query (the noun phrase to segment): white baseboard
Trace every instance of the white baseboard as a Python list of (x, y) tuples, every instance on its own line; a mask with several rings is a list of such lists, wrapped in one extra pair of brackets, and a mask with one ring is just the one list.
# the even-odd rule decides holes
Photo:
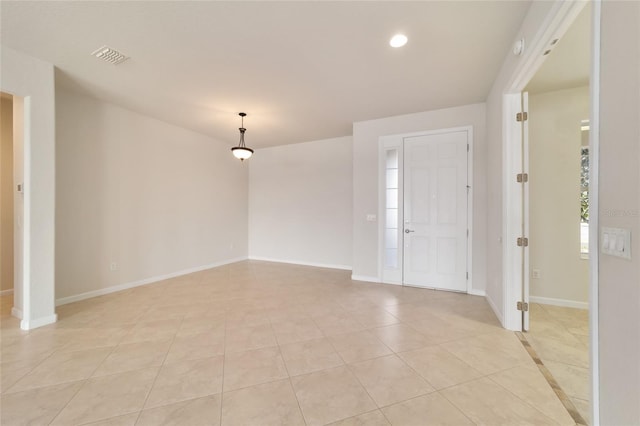
[(11, 311), (11, 315), (19, 319), (21, 319), (23, 318), (23, 314), (21, 310), (19, 308), (13, 307), (12, 307)]
[(503, 316), (497, 308), (496, 305), (492, 299), (487, 295), (485, 295), (485, 297), (488, 303), (501, 324), (505, 328), (504, 318)]
[(91, 291), (71, 296), (60, 298), (56, 300), (56, 306), (62, 305), (120, 291), (176, 277), (229, 264), (247, 260), (246, 256), (223, 261), (201, 266), (183, 270), (168, 274), (153, 277), (109, 287)]
[(529, 296), (529, 302), (563, 307), (566, 307), (589, 310), (589, 306), (588, 302), (582, 302), (570, 300), (562, 299), (550, 298), (534, 296)]
[(480, 296), (486, 297), (486, 293), (485, 290), (470, 289), (467, 293), (471, 295)]
[(285, 259), (280, 259), (250, 255), (248, 258), (250, 260), (262, 261), (289, 264), (307, 266), (324, 268), (344, 270), (350, 270), (353, 268), (348, 265), (344, 265), (328, 264), (312, 262), (301, 261), (297, 261)]
[(14, 289), (9, 289), (5, 290), (1, 290), (0, 292), (0, 296), (4, 296), (8, 295), (13, 294)]
[(30, 320), (24, 320), (26, 319), (21, 320), (20, 327), (23, 330), (29, 330), (33, 329), (54, 323), (57, 321), (57, 313), (49, 316)]
[(351, 279), (355, 281), (363, 281), (368, 282), (381, 283), (381, 282), (380, 278), (372, 276), (357, 275), (353, 274), (352, 273)]

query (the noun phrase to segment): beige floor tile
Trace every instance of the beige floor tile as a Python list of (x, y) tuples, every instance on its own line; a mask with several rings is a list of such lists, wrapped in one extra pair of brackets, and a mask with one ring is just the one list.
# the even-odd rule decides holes
[(576, 398), (570, 398), (576, 408), (580, 414), (587, 423), (588, 424), (592, 424), (591, 419), (591, 406), (590, 401)]
[(349, 367), (356, 376), (379, 407), (390, 405), (405, 400), (434, 391), (435, 389), (430, 385), (396, 355), (387, 356), (352, 364)]
[(461, 320), (457, 317), (453, 316), (444, 319), (434, 315), (433, 317), (425, 320), (413, 321), (407, 324), (411, 327), (422, 334), (433, 344), (438, 344), (452, 341), (474, 336), (478, 334), (470, 321)]
[(463, 413), (446, 399), (438, 393), (433, 393), (402, 402), (382, 409), (384, 414), (393, 426), (448, 425), (452, 426), (475, 425)]
[(139, 323), (134, 327), (124, 336), (120, 342), (120, 344), (134, 343), (139, 342), (158, 340), (165, 340), (172, 339), (176, 334), (181, 325), (181, 319), (170, 319), (166, 320)]
[(514, 394), (521, 399), (527, 402), (541, 412), (561, 425), (572, 425), (575, 423), (546, 380), (540, 373), (537, 366), (530, 366), (526, 367), (518, 367), (491, 375), (490, 378)]
[(342, 359), (335, 350), (327, 338), (318, 339), (284, 345), (280, 347), (285, 364), (290, 375), (293, 376), (310, 373), (316, 371), (332, 368), (344, 364)]
[(359, 310), (352, 312), (353, 317), (359, 322), (367, 328), (371, 328), (385, 326), (399, 323), (401, 321), (380, 307), (369, 309)]
[(331, 342), (342, 358), (347, 363), (351, 363), (370, 359), (391, 354), (392, 352), (372, 331), (366, 330), (358, 332), (338, 335), (330, 337)]
[(278, 343), (281, 345), (315, 339), (322, 338), (323, 334), (312, 319), (308, 318), (303, 318), (296, 320), (292, 320), (281, 322), (276, 322), (272, 324)]
[(258, 385), (230, 392), (225, 392), (223, 396), (222, 409), (222, 426), (249, 425), (304, 425), (305, 423), (289, 379)]
[(306, 422), (308, 426), (323, 425), (374, 410), (377, 407), (355, 376), (346, 367), (342, 366), (333, 369), (312, 373), (307, 375), (292, 377), (291, 380)]
[(268, 324), (251, 327), (246, 327), (230, 329), (227, 330), (225, 344), (225, 350), (227, 353), (238, 352), (269, 347), (277, 345), (277, 341), (270, 325)]
[(529, 365), (533, 363), (531, 358), (513, 332), (503, 331), (495, 333), (485, 334), (476, 337), (463, 339), (443, 344), (442, 347), (478, 371), (484, 374), (490, 374), (510, 368), (522, 365)]
[(589, 368), (589, 356), (588, 352), (580, 342), (568, 342), (536, 336), (527, 336), (527, 339), (538, 355), (544, 361), (554, 361), (573, 365), (585, 368)]
[(221, 406), (222, 397), (220, 393), (206, 397), (199, 398), (146, 410), (141, 412), (137, 422), (135, 426), (183, 426), (187, 425), (192, 426), (216, 426), (220, 424)]
[(126, 327), (108, 328), (95, 328), (84, 330), (67, 343), (59, 350), (65, 352), (83, 350), (95, 348), (108, 347), (116, 346), (121, 342), (123, 337), (129, 332), (131, 326)]
[(388, 426), (391, 424), (389, 422), (380, 410), (376, 410), (367, 413), (345, 419), (331, 424), (331, 426)]
[(220, 336), (218, 333), (204, 333), (191, 335), (184, 337), (176, 337), (171, 346), (166, 358), (165, 363), (211, 357), (224, 354), (224, 335)]
[(439, 392), (451, 402), (473, 422), (480, 425), (554, 425), (555, 422), (499, 385), (487, 378), (483, 378), (469, 382), (446, 389)]
[(141, 370), (89, 379), (85, 383), (73, 398), (54, 420), (52, 425), (66, 426), (93, 422), (139, 411), (142, 407), (147, 396), (158, 373), (157, 367)]
[(100, 348), (74, 352), (61, 352), (55, 353), (48, 358), (19, 381), (6, 392), (10, 393), (62, 383), (81, 380), (90, 377), (96, 369), (110, 353), (113, 348)]
[(253, 327), (261, 325), (268, 325), (270, 322), (267, 311), (263, 310), (252, 310), (250, 311), (233, 311), (228, 313), (226, 319), (226, 328), (228, 329), (248, 327)]
[(48, 425), (73, 397), (83, 384), (83, 381), (75, 382), (30, 390), (23, 392), (9, 394), (0, 397), (0, 424), (16, 426), (21, 425)]
[(103, 361), (93, 375), (94, 377), (151, 367), (157, 367), (161, 366), (163, 362), (171, 344), (171, 340), (153, 341), (128, 344), (121, 345), (115, 348), (111, 354)]
[[(514, 373), (533, 364), (514, 334), (503, 330), (484, 298), (438, 291), (351, 281), (349, 272), (249, 260), (58, 307), (59, 322), (28, 333), (19, 329), (19, 321), (3, 315), (0, 322), (0, 386), (6, 399), (47, 390), (50, 386), (71, 386), (74, 378), (84, 384), (55, 420), (56, 424), (70, 425), (94, 421), (103, 426), (131, 426), (140, 418), (140, 423), (184, 422), (188, 415), (211, 410), (214, 425), (225, 409), (227, 424), (304, 424), (302, 412), (310, 425), (337, 422), (344, 425), (388, 425), (387, 419), (348, 366), (333, 367), (334, 362), (369, 366), (358, 373), (380, 381), (367, 386), (404, 398), (412, 392), (412, 385), (399, 385), (407, 370), (442, 389), (385, 407), (396, 415), (395, 423), (421, 425), (446, 421), (455, 411), (437, 395), (456, 389), (458, 395), (477, 380), (477, 374), (494, 374), (473, 397), (482, 401), (477, 409), (471, 402), (458, 410), (478, 409), (479, 423), (507, 423), (513, 412), (491, 404), (506, 397), (526, 419), (512, 423), (543, 423), (557, 418), (545, 405), (550, 394), (542, 385), (505, 389), (520, 380), (538, 384), (542, 376), (523, 378)], [(558, 341), (584, 351), (588, 348), (587, 312), (531, 304), (532, 329), (538, 316), (551, 335), (532, 332), (531, 337)], [(25, 405), (34, 416), (64, 396), (64, 391), (37, 405), (37, 396)], [(575, 356), (572, 350), (548, 350), (542, 343), (542, 354)], [(385, 357), (409, 366), (383, 366)], [(166, 351), (162, 366), (149, 369), (146, 365), (160, 365), (158, 349)], [(589, 402), (574, 398), (575, 405), (586, 411)], [(241, 388), (229, 391), (227, 385), (235, 380)], [(16, 392), (8, 386), (22, 385), (28, 390)], [(96, 355), (99, 347), (107, 350), (103, 359)], [(554, 419), (537, 418), (545, 412)], [(573, 380), (582, 375), (566, 372)], [(161, 346), (172, 341), (169, 350)]]
[(187, 337), (204, 333), (206, 333), (210, 335), (224, 338), (225, 334), (225, 322), (224, 318), (216, 318), (214, 319), (198, 317), (196, 318), (185, 318), (182, 322), (179, 330), (176, 335), (176, 337)]
[(432, 345), (433, 343), (423, 335), (403, 323), (394, 325), (372, 329), (375, 335), (387, 346), (396, 352), (401, 352), (413, 350)]
[(411, 367), (430, 383), (436, 389), (441, 389), (476, 379), (484, 375), (473, 368), (440, 346), (433, 346), (411, 351), (397, 354)]
[(133, 426), (135, 425), (139, 415), (139, 412), (133, 412), (135, 413), (128, 414), (90, 423), (87, 423), (82, 426)]
[(278, 347), (265, 348), (237, 353), (230, 353), (225, 356), (224, 375), (224, 392), (255, 385), (287, 378), (288, 376), (285, 365)]
[(5, 369), (5, 364), (14, 364), (12, 363), (4, 363), (0, 365), (0, 393), (4, 393), (12, 387), (16, 383), (30, 372), (34, 367), (13, 368)]
[(354, 316), (348, 313), (336, 313), (312, 318), (316, 324), (325, 336), (329, 336), (346, 333), (357, 331), (365, 329), (365, 326), (356, 320)]
[(385, 307), (385, 310), (403, 322), (407, 323), (420, 321), (434, 317), (434, 309), (425, 303), (420, 303), (414, 300), (409, 303), (404, 303)]
[(550, 318), (550, 320), (534, 319), (532, 314), (531, 316), (530, 325), (530, 329), (526, 334), (527, 336), (531, 336), (564, 341), (578, 341), (577, 337), (570, 332), (562, 325)]
[(565, 393), (570, 397), (586, 400), (589, 400), (590, 396), (590, 374), (588, 368), (580, 367), (573, 365), (546, 360), (544, 363)]
[(210, 395), (220, 393), (222, 389), (223, 357), (220, 356), (202, 359), (182, 361), (164, 365), (160, 370), (145, 405), (145, 409)]

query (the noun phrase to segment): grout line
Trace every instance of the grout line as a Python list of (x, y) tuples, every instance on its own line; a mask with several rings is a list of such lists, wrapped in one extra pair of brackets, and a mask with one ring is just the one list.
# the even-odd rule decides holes
[(551, 373), (543, 363), (532, 346), (531, 346), (522, 332), (514, 332), (531, 357), (546, 380), (555, 393), (558, 398), (577, 425), (586, 426), (587, 423), (580, 414), (571, 400), (560, 386)]
[(222, 375), (221, 382), (220, 403), (219, 424), (222, 425), (222, 418), (224, 398), (224, 385), (225, 381), (224, 380), (225, 374), (226, 356), (227, 352), (226, 349), (227, 331), (226, 327), (227, 313), (225, 310), (225, 322), (223, 328), (224, 335), (223, 342), (223, 351), (222, 355), (223, 359)]
[(180, 330), (184, 321), (184, 314), (181, 319), (180, 324), (177, 328), (175, 334), (174, 334), (168, 349), (164, 357), (162, 362), (159, 367), (156, 375), (151, 385), (143, 403), (137, 416), (134, 425), (138, 422), (141, 415), (144, 409), (149, 397), (152, 392), (156, 382), (161, 373), (167, 358), (175, 341), (176, 337)]

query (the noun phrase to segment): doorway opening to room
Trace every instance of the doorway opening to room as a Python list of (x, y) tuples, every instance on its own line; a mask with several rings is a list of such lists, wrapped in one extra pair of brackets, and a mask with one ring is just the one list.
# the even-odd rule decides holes
[(0, 91), (0, 242), (0, 315), (5, 323), (10, 315), (22, 319), (22, 223), (23, 219), (22, 176), (22, 99)]
[(590, 146), (590, 117), (594, 117), (591, 98), (592, 13), (593, 3), (576, 3), (567, 6), (563, 23), (556, 28), (540, 51), (540, 58), (536, 65), (530, 64), (530, 73), (522, 72), (520, 76), (523, 82), (518, 88), (523, 92), (505, 96), (513, 121), (507, 125), (505, 179), (506, 214), (505, 221), (505, 288), (518, 300), (517, 304), (505, 297), (506, 311), (514, 314), (511, 327), (522, 329), (527, 340), (541, 361), (540, 367), (548, 371), (566, 397), (561, 399), (578, 424), (590, 424), (594, 412), (592, 388), (594, 382), (592, 347), (597, 331), (589, 327), (598, 311), (589, 313), (594, 291), (593, 270), (597, 255), (597, 238), (589, 239), (590, 225), (594, 226), (590, 212), (593, 203), (592, 176), (597, 177), (597, 157), (595, 165)]
[(379, 145), (380, 230), (379, 255), (381, 268), (380, 275), (383, 282), (418, 287), (469, 293), (471, 286), (472, 197), (471, 166), (473, 136), (471, 127), (456, 128), (380, 137)]

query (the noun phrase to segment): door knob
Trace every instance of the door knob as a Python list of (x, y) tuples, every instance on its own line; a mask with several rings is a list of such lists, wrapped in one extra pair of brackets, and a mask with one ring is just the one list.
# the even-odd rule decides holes
[(407, 229), (406, 228), (404, 232), (408, 234), (408, 233), (415, 232), (414, 230)]

